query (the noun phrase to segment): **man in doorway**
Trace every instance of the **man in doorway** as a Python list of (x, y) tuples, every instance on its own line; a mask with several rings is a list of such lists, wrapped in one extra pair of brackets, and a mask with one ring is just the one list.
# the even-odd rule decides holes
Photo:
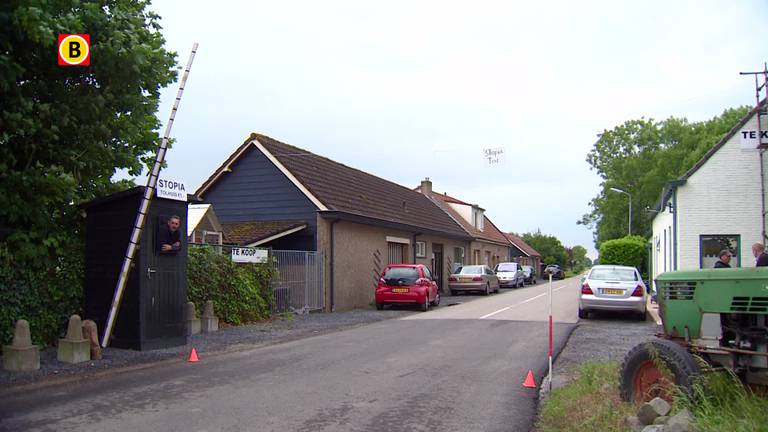
[(179, 228), (180, 226), (180, 216), (174, 215), (168, 219), (167, 224), (160, 227), (159, 232), (158, 242), (160, 246), (160, 252), (163, 254), (174, 255), (181, 249), (181, 241)]
[(753, 244), (752, 248), (753, 254), (756, 259), (756, 267), (764, 267), (768, 266), (768, 255), (765, 251), (765, 246), (761, 243), (757, 243)]
[(731, 268), (730, 264), (731, 256), (732, 256), (729, 250), (725, 249), (720, 251), (719, 256), (719, 260), (714, 264), (714, 268)]

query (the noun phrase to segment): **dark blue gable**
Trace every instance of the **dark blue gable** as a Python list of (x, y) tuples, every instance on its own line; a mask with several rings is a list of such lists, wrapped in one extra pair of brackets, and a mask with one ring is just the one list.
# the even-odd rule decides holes
[(278, 249), (307, 250), (316, 250), (316, 207), (279, 169), (256, 148), (252, 147), (243, 154), (238, 161), (231, 166), (232, 172), (224, 173), (217, 181), (202, 197), (205, 202), (211, 203), (221, 223), (255, 221), (296, 220), (307, 221), (307, 229), (279, 240), (272, 246)]

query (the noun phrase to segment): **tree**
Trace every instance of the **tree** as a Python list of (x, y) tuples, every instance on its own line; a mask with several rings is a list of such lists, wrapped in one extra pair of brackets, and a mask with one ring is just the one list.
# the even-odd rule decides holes
[[(176, 80), (175, 54), (165, 50), (157, 15), (145, 10), (149, 2), (123, 0), (34, 2), (11, 0), (0, 4), (0, 132), (0, 264), (2, 271), (16, 275), (15, 284), (39, 284), (42, 292), (30, 291), (23, 295), (49, 298), (52, 285), (62, 280), (60, 264), (81, 249), (82, 215), (75, 205), (115, 189), (111, 179), (118, 169), (126, 169), (130, 175), (138, 175), (159, 141), (157, 111), (160, 89)], [(61, 67), (56, 64), (57, 35), (62, 33), (85, 33), (91, 35), (91, 65), (86, 67)], [(0, 311), (0, 337), (4, 342), (10, 313), (11, 306)], [(24, 299), (12, 299), (13, 313), (41, 314), (39, 310), (25, 310)], [(18, 295), (23, 287), (10, 288), (5, 284), (0, 295)], [(19, 275), (17, 269), (32, 274)]]
[(571, 263), (571, 270), (581, 270), (585, 267), (584, 263), (587, 258), (587, 250), (583, 246), (577, 245), (571, 248), (570, 247)]
[(590, 226), (594, 231), (595, 246), (599, 249), (603, 241), (624, 237), (628, 230), (628, 200), (626, 195), (611, 191), (611, 188), (618, 188), (632, 194), (632, 233), (646, 236), (650, 235), (652, 218), (644, 210), (655, 205), (666, 183), (683, 175), (736, 124), (749, 112), (749, 106), (725, 110), (721, 115), (706, 121), (690, 123), (685, 119), (671, 117), (662, 121), (648, 119), (630, 120), (612, 129), (603, 132), (587, 156), (587, 161), (603, 180), (599, 194), (590, 201), (591, 210), (578, 223)]
[(534, 233), (527, 233), (522, 235), (522, 239), (529, 245), (541, 254), (543, 264), (558, 264), (562, 266), (566, 265), (568, 258), (566, 251), (559, 239), (553, 236), (542, 234), (540, 230)]

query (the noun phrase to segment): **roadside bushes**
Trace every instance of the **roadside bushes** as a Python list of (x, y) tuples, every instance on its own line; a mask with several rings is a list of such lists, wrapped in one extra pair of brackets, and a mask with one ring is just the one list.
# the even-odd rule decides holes
[(202, 311), (204, 303), (209, 300), (213, 301), (216, 315), (224, 322), (234, 325), (261, 320), (269, 317), (271, 303), (273, 298), (270, 281), (277, 271), (271, 264), (241, 264), (233, 263), (229, 256), (216, 252), (212, 246), (189, 247), (187, 267), (188, 295), (189, 301), (194, 302), (198, 311)]
[(40, 257), (37, 261), (14, 256), (5, 245), (0, 246), (0, 345), (11, 344), (16, 320), (25, 319), (29, 322), (33, 343), (40, 345), (53, 345), (57, 339), (63, 336), (69, 316), (73, 314), (82, 314), (83, 294), (83, 243), (76, 239), (71, 239), (68, 244), (61, 246), (64, 253), (57, 257), (48, 258)]
[(626, 236), (626, 237), (603, 242), (600, 247), (600, 264), (608, 264), (622, 265), (636, 267), (644, 276), (647, 275), (647, 253), (646, 240), (641, 236)]

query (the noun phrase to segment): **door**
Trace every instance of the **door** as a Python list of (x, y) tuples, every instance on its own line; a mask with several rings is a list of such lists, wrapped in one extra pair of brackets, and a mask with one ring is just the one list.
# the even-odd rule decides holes
[(433, 243), (432, 246), (433, 253), (432, 274), (437, 285), (438, 290), (442, 292), (443, 284), (443, 249), (441, 244), (437, 244)]
[[(184, 335), (184, 319), (183, 314), (186, 301), (186, 284), (185, 277), (186, 255), (186, 235), (181, 235), (181, 250), (173, 254), (162, 254), (157, 241), (159, 230), (167, 224), (168, 216), (148, 217), (146, 235), (151, 236), (144, 251), (147, 264), (146, 268), (141, 276), (145, 278), (146, 294), (142, 300), (144, 312), (144, 335), (146, 339), (158, 339), (176, 337)], [(179, 229), (182, 233), (186, 233), (186, 223), (182, 223)]]

